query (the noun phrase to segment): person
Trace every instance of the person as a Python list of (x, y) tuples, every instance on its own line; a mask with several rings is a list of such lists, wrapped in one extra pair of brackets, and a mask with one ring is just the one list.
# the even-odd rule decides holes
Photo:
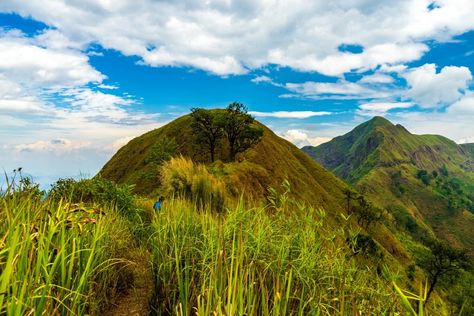
[(153, 207), (156, 212), (157, 210), (157, 212), (161, 210), (162, 202), (163, 204), (164, 199), (161, 195), (156, 202), (155, 202)]

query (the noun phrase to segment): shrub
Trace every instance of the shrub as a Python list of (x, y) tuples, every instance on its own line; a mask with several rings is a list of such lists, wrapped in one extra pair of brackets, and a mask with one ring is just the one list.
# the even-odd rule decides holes
[(162, 189), (165, 195), (172, 196), (177, 196), (185, 198), (196, 204), (200, 210), (207, 207), (219, 212), (223, 211), (227, 197), (225, 185), (223, 181), (217, 178), (207, 170), (206, 166), (202, 164), (196, 164), (191, 160), (181, 156), (172, 159), (164, 163), (161, 169), (161, 177)]
[(96, 203), (105, 206), (105, 205), (117, 208), (117, 210), (125, 214), (135, 211), (134, 196), (132, 192), (132, 187), (127, 185), (120, 185), (108, 180), (97, 177), (92, 179), (87, 179), (75, 180), (71, 178), (58, 180), (55, 184), (53, 184), (49, 192), (49, 196), (56, 200), (63, 199), (67, 199), (74, 203), (84, 202), (85, 203)]
[(431, 180), (431, 175), (425, 170), (418, 170), (416, 175), (418, 179), (420, 179), (423, 183), (425, 185), (429, 185)]

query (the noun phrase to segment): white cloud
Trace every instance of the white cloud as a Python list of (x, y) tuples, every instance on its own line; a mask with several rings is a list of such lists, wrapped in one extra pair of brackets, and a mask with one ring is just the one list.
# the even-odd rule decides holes
[(301, 147), (308, 145), (315, 146), (326, 142), (331, 140), (331, 138), (329, 137), (313, 137), (309, 136), (306, 132), (296, 129), (291, 129), (281, 134), (282, 137), (295, 144), (296, 146)]
[[(221, 75), (238, 74), (273, 63), (305, 71), (317, 71), (330, 75), (340, 75), (352, 69), (360, 70), (372, 69), (378, 65), (387, 64), (394, 65), (418, 59), (427, 50), (426, 39), (447, 40), (474, 27), (474, 2), (467, 0), (438, 0), (439, 7), (433, 10), (426, 8), (432, 1), (424, 0), (404, 0), (396, 1), (356, 0), (336, 3), (329, 1), (280, 1), (276, 0), (260, 1), (156, 1), (152, 0), (134, 1), (97, 1), (93, 0), (73, 1), (43, 0), (5, 0), (0, 3), (0, 11), (15, 11), (24, 16), (30, 16), (53, 26), (57, 29), (44, 35), (44, 41), (55, 38), (54, 42), (61, 44), (55, 48), (70, 47), (80, 47), (86, 43), (98, 43), (106, 48), (115, 49), (126, 55), (135, 55), (141, 57), (143, 63), (155, 66), (171, 65), (195, 67)], [(343, 53), (338, 50), (339, 45), (352, 42), (365, 48), (361, 54)]]
[(273, 83), (273, 81), (270, 77), (266, 76), (258, 76), (256, 77), (252, 79), (251, 78), (251, 82), (256, 83), (263, 83), (261, 82), (268, 83)]
[(289, 118), (302, 119), (317, 116), (322, 116), (329, 115), (333, 114), (331, 112), (323, 111), (282, 111), (266, 112), (250, 111), (249, 113), (254, 116), (259, 117), (264, 117), (285, 118)]
[(474, 115), (474, 92), (469, 92), (469, 93), (464, 96), (464, 97), (457, 101), (447, 108), (447, 112), (450, 114), (473, 115)]
[(284, 87), (294, 94), (287, 94), (281, 97), (300, 97), (312, 99), (359, 99), (382, 98), (386, 98), (392, 96), (395, 91), (391, 91), (383, 87), (377, 87), (377, 89), (368, 84), (363, 84), (341, 80), (332, 83), (324, 82), (316, 82), (310, 81), (302, 83), (286, 83)]
[(60, 50), (50, 49), (38, 46), (38, 42), (39, 38), (28, 38), (9, 32), (0, 37), (0, 73), (9, 80), (31, 88), (46, 88), (73, 87), (79, 85), (83, 85), (92, 82), (100, 82), (106, 77), (89, 65), (87, 56), (79, 52), (72, 50)]
[(32, 143), (22, 144), (18, 144), (14, 146), (14, 149), (21, 152), (24, 151), (28, 152), (45, 151), (61, 153), (62, 152), (68, 152), (82, 149), (91, 145), (87, 142), (75, 142), (68, 139), (57, 138), (46, 141), (40, 140)]
[(415, 104), (408, 102), (372, 102), (370, 103), (366, 103), (359, 105), (359, 108), (356, 112), (357, 114), (365, 116), (372, 116), (383, 115), (389, 111), (393, 109), (404, 109), (412, 107)]
[(418, 103), (421, 107), (428, 108), (436, 108), (456, 101), (463, 95), (463, 91), (468, 88), (468, 83), (472, 78), (471, 72), (467, 67), (447, 66), (443, 67), (439, 73), (437, 73), (435, 64), (425, 64), (423, 66), (411, 69), (402, 74), (406, 80), (410, 88), (406, 94), (406, 97)]
[(359, 80), (359, 83), (376, 84), (389, 84), (394, 82), (394, 78), (391, 76), (381, 73), (373, 73), (375, 74), (365, 76)]

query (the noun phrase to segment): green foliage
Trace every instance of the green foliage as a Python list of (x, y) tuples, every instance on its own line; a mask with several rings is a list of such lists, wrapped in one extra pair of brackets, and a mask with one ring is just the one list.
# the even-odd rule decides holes
[(370, 315), (395, 314), (403, 310), (389, 282), (378, 276), (375, 268), (357, 263), (359, 257), (352, 256), (352, 250), (345, 240), (345, 231), (341, 228), (334, 229), (325, 219), (324, 212), (306, 207), (296, 208), (291, 213), (270, 211), (266, 207), (246, 208), (241, 204), (228, 210), (225, 216), (217, 216), (209, 209), (197, 211), (196, 206), (184, 200), (175, 199), (165, 205), (164, 210), (157, 215), (154, 223), (153, 252), (157, 284), (156, 308), (161, 314), (236, 315), (343, 315), (358, 313)]
[(169, 161), (163, 164), (161, 171), (161, 182), (164, 193), (170, 198), (174, 196), (185, 198), (191, 201), (197, 205), (199, 209), (210, 208), (218, 212), (223, 212), (227, 198), (225, 183), (217, 178), (208, 171), (205, 165), (197, 164), (190, 160), (181, 156), (173, 158)]
[(386, 209), (391, 213), (395, 219), (397, 227), (404, 230), (408, 232), (413, 236), (420, 240), (421, 236), (422, 230), (411, 214), (408, 211), (405, 207), (392, 205)]
[(263, 129), (259, 128), (253, 127), (254, 119), (251, 115), (247, 113), (247, 108), (241, 103), (234, 102), (229, 105), (224, 113), (220, 115), (220, 124), (223, 130), (229, 144), (230, 156), (230, 160), (234, 161), (237, 154), (246, 150), (259, 142), (263, 135)]
[(402, 172), (399, 170), (397, 171), (392, 173), (391, 175), (392, 185), (394, 188), (397, 195), (398, 196), (400, 196), (404, 194), (407, 190), (407, 189), (404, 183), (403, 182)]
[(383, 253), (373, 238), (368, 235), (361, 233), (357, 233), (350, 237), (348, 241), (353, 253), (356, 255), (362, 255), (368, 258), (375, 259), (383, 259), (384, 256)]
[(354, 212), (357, 217), (357, 221), (360, 226), (367, 229), (372, 225), (374, 225), (383, 221), (384, 217), (383, 211), (379, 208), (375, 207), (372, 203), (368, 202), (364, 196), (358, 196), (356, 200), (358, 204), (354, 208)]
[(192, 125), (193, 131), (198, 144), (203, 144), (207, 146), (210, 154), (211, 162), (214, 162), (215, 158), (215, 151), (216, 147), (220, 141), (223, 136), (223, 131), (222, 127), (220, 123), (220, 119), (221, 113), (215, 111), (207, 110), (200, 108), (191, 108), (191, 116), (193, 120)]
[(291, 199), (290, 199), (289, 195), (291, 192), (291, 188), (290, 183), (286, 180), (285, 179), (281, 186), (283, 190), (283, 193), (279, 193), (275, 188), (271, 187), (268, 188), (268, 192), (267, 199), (269, 203), (269, 206), (274, 209), (277, 210), (285, 208), (288, 203)]
[(444, 165), (440, 167), (439, 170), (441, 175), (445, 177), (449, 176), (449, 172), (447, 168), (446, 164), (442, 164)]
[(429, 185), (431, 180), (432, 179), (430, 173), (429, 175), (428, 171), (423, 169), (424, 170), (418, 170), (416, 176), (416, 177), (422, 181), (425, 186)]
[(429, 284), (429, 289), (427, 295), (427, 301), (430, 297), (430, 296), (438, 282), (447, 279), (453, 280), (460, 276), (462, 270), (466, 270), (471, 268), (471, 262), (466, 252), (467, 251), (458, 250), (453, 248), (449, 245), (447, 243), (436, 240), (430, 240), (429, 245), (430, 251), (419, 258), (417, 263), (425, 270), (428, 276)]
[(58, 180), (55, 184), (53, 184), (49, 192), (49, 195), (56, 200), (67, 199), (75, 203), (83, 202), (88, 203), (96, 203), (105, 206), (110, 206), (125, 214), (129, 214), (135, 212), (134, 197), (132, 193), (132, 187), (125, 185), (119, 185), (111, 181), (96, 177), (97, 178), (76, 180), (71, 178)]
[[(66, 199), (57, 202), (53, 199), (40, 200), (35, 197), (35, 190), (28, 190), (29, 194), (20, 194), (11, 188), (0, 199), (0, 315), (75, 315), (98, 314), (115, 294), (117, 287), (127, 275), (127, 261), (121, 258), (120, 253), (131, 247), (132, 239), (128, 224), (113, 208), (106, 207), (77, 205)], [(25, 182), (23, 188), (36, 186)]]

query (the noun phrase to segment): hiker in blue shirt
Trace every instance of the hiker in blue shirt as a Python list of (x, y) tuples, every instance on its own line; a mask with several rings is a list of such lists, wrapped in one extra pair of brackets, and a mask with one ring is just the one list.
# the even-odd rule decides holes
[(161, 210), (162, 202), (163, 204), (164, 199), (161, 195), (156, 202), (155, 202), (153, 207), (156, 212), (157, 210), (157, 212)]

